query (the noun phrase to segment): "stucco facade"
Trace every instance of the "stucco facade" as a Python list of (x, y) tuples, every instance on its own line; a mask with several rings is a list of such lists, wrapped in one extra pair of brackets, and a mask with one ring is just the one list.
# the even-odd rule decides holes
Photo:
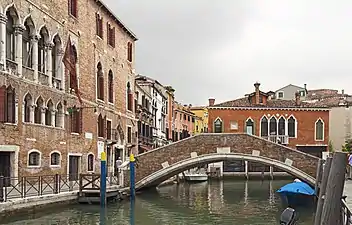
[(195, 115), (194, 134), (205, 133), (209, 132), (208, 131), (208, 111), (207, 107), (192, 107), (191, 110)]
[[(6, 175), (16, 176), (57, 173), (67, 173), (93, 172), (99, 170), (99, 154), (103, 151), (107, 151), (108, 157), (109, 173), (114, 170), (114, 159), (119, 156), (125, 159), (130, 151), (136, 151), (137, 133), (137, 123), (134, 113), (134, 107), (130, 107), (128, 99), (134, 90), (134, 43), (138, 38), (99, 1), (77, 1), (75, 16), (68, 11), (67, 2), (62, 0), (52, 1), (39, 1), (3, 0), (0, 9), (1, 16), (0, 73), (0, 86), (4, 94), (0, 98), (0, 103), (3, 107), (2, 111), (11, 111), (14, 119), (7, 117), (0, 124), (0, 160), (7, 161), (7, 154), (11, 155), (10, 171), (1, 172)], [(79, 89), (83, 100), (81, 106), (70, 84), (70, 77), (63, 65), (62, 59), (69, 36), (74, 47)], [(102, 36), (97, 35), (97, 16), (103, 20)], [(108, 37), (107, 24), (114, 29), (114, 35)], [(11, 56), (12, 49), (8, 46), (9, 42), (14, 43), (14, 57)], [(10, 88), (14, 94), (14, 99), (8, 97)], [(102, 96), (98, 99), (98, 83)], [(7, 30), (6, 26), (14, 28), (14, 32)], [(23, 56), (31, 60), (24, 60)], [(9, 21), (14, 24), (9, 26)]]

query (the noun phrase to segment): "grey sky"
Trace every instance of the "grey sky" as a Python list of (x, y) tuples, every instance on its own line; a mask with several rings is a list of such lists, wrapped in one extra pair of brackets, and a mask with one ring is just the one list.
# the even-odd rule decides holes
[(176, 99), (185, 104), (201, 105), (206, 104), (209, 97), (215, 97), (217, 102), (234, 99), (254, 90), (253, 83), (259, 80), (263, 91), (275, 90), (290, 83), (302, 86), (306, 82), (309, 89), (318, 88), (325, 88), (344, 89), (351, 93), (352, 75), (352, 1), (348, 0), (331, 1), (321, 0), (215, 0), (104, 0), (106, 3), (139, 38), (136, 48), (136, 72), (158, 79), (162, 84), (171, 85), (176, 89)]

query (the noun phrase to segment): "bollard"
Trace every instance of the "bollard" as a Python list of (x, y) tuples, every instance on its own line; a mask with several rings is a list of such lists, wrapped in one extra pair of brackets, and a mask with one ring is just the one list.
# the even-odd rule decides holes
[(103, 152), (101, 154), (101, 167), (100, 184), (100, 202), (101, 208), (105, 208), (106, 204), (106, 154), (107, 153)]
[(135, 159), (133, 154), (131, 152), (130, 157), (130, 196), (131, 200), (134, 200), (135, 196)]

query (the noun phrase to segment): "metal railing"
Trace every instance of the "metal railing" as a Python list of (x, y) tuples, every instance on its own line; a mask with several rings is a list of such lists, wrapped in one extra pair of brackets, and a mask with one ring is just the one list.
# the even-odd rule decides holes
[(343, 199), (341, 200), (342, 204), (342, 210), (341, 208), (342, 214), (342, 224), (340, 225), (352, 225), (352, 215), (351, 210), (348, 206), (345, 200)]
[(289, 144), (289, 136), (285, 135), (270, 135), (269, 136), (265, 136), (261, 137), (275, 143), (288, 144)]
[[(17, 199), (37, 196), (41, 196), (53, 194), (57, 194), (66, 192), (79, 191), (82, 185), (86, 185), (90, 181), (81, 181), (83, 174), (57, 174), (53, 175), (34, 176), (14, 177), (8, 177), (0, 176), (0, 202), (6, 202), (13, 199)], [(119, 185), (119, 178), (112, 173), (109, 173), (106, 178), (108, 186)], [(89, 177), (99, 176), (99, 187), (100, 185), (100, 174), (89, 174)], [(86, 178), (88, 174), (85, 174)]]

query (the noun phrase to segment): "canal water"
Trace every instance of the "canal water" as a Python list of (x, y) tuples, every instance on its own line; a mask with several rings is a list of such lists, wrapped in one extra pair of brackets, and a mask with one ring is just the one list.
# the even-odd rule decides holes
[[(175, 185), (162, 187), (155, 191), (147, 192), (137, 196), (133, 209), (131, 211), (131, 203), (127, 201), (111, 204), (105, 212), (100, 210), (99, 206), (91, 205), (77, 205), (48, 211), (44, 211), (26, 216), (16, 217), (16, 221), (1, 221), (0, 224), (19, 225), (61, 225), (59, 224), (82, 225), (100, 224), (115, 225), (215, 225), (219, 224), (224, 225), (273, 225), (277, 224), (281, 213), (285, 208), (275, 191), (283, 185), (291, 181), (242, 181), (227, 180), (223, 181), (212, 181), (208, 183), (201, 183), (193, 184), (183, 183), (179, 185)], [(313, 209), (302, 208), (298, 210), (299, 216), (299, 225), (309, 225), (313, 224)], [(105, 214), (105, 221), (100, 221), (103, 217)]]

